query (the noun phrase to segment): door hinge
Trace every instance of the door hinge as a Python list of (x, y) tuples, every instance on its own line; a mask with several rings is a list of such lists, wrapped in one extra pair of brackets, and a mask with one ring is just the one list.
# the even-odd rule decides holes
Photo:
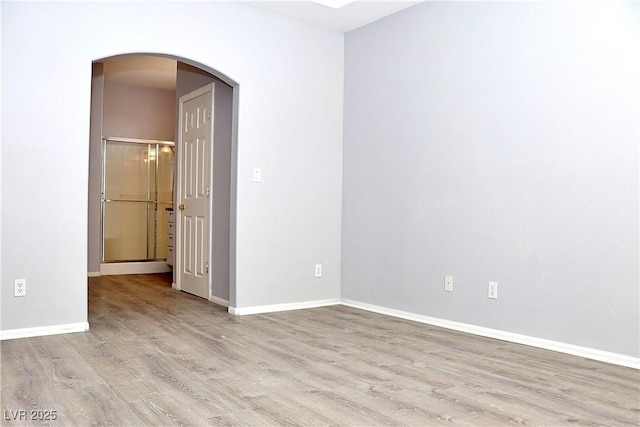
[(207, 262), (205, 262), (205, 273), (208, 274), (209, 272), (209, 263)]
[(211, 119), (212, 118), (212, 114), (210, 110), (208, 113), (208, 118)]
[(206, 187), (206, 196), (209, 197), (210, 193), (210, 188), (208, 187)]

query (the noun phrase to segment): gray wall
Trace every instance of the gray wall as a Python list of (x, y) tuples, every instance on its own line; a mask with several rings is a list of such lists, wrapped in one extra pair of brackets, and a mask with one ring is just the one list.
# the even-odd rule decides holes
[[(91, 64), (96, 60), (122, 54), (153, 52), (173, 54), (217, 70), (241, 86), (235, 94), (237, 109), (237, 172), (234, 225), (237, 230), (235, 257), (235, 293), (229, 298), (237, 308), (340, 298), (340, 250), (344, 35), (234, 2), (155, 2), (152, 8), (142, 2), (3, 2), (1, 18), (2, 45), (1, 226), (2, 254), (0, 323), (3, 330), (87, 322), (88, 169), (90, 124)], [(27, 297), (13, 298), (13, 279), (27, 278)], [(263, 184), (252, 183), (252, 168), (263, 167)], [(316, 279), (313, 273), (315, 262), (324, 263), (324, 277)], [(167, 29), (186, 22), (190, 25), (168, 35)], [(43, 74), (42, 64), (52, 65)]]
[[(638, 119), (640, 110), (637, 4), (458, 2), (426, 2), (345, 35), (345, 85), (342, 297), (414, 313), (635, 356), (640, 352), (639, 337)], [(498, 281), (498, 300), (487, 299), (487, 281)], [(454, 293), (443, 292), (443, 276), (454, 275)]]
[(105, 76), (104, 87), (104, 101), (103, 136), (107, 137), (112, 136), (173, 141), (175, 136), (176, 122), (177, 118), (175, 100), (175, 91), (117, 83)]
[[(190, 65), (178, 61), (177, 68), (176, 99), (176, 108), (180, 108), (178, 104), (180, 97), (207, 84), (215, 82), (214, 105), (214, 152), (213, 175), (213, 208), (212, 217), (213, 247), (211, 264), (212, 268), (212, 295), (225, 300), (229, 301), (230, 259), (230, 200), (231, 184), (230, 180), (231, 166), (232, 132), (233, 88), (212, 75)], [(174, 140), (178, 141), (177, 128)]]
[(88, 206), (88, 237), (87, 272), (96, 274), (100, 272), (101, 253), (101, 205), (102, 157), (101, 153), (102, 141), (103, 107), (104, 84), (103, 63), (97, 62), (92, 64), (91, 97), (89, 159)]

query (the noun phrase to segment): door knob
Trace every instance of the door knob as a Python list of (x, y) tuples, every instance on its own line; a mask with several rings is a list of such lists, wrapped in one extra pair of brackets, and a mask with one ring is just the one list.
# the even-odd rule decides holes
[(179, 210), (183, 211), (185, 209), (185, 205), (186, 204), (182, 203), (181, 204), (180, 203), (178, 207), (179, 209)]

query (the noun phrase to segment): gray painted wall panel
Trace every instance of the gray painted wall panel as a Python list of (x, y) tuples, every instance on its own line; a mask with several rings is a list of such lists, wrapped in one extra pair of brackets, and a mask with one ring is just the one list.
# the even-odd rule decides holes
[(112, 136), (173, 141), (177, 118), (174, 91), (147, 87), (123, 84), (111, 80), (105, 76), (104, 93), (104, 104), (103, 137)]
[[(459, 2), (441, 3), (429, 1), (345, 35), (345, 100), (342, 297), (400, 310), (635, 356), (640, 352), (639, 336), (638, 121), (640, 106), (637, 8), (629, 4)], [(498, 281), (498, 300), (487, 299), (487, 281)], [(454, 275), (454, 293), (443, 292), (444, 275)]]
[(97, 62), (92, 64), (90, 130), (89, 154), (88, 211), (88, 238), (87, 273), (100, 273), (101, 251), (101, 197), (102, 175), (102, 138), (104, 86), (103, 63)]

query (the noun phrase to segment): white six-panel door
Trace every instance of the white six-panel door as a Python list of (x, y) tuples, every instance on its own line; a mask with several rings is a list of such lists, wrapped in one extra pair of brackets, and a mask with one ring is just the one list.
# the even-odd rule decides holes
[(179, 107), (180, 112), (179, 129), (177, 215), (177, 231), (176, 264), (177, 272), (176, 277), (178, 288), (186, 292), (208, 299), (210, 291), (211, 222), (212, 173), (213, 133), (213, 99), (214, 85), (210, 84), (180, 98)]

